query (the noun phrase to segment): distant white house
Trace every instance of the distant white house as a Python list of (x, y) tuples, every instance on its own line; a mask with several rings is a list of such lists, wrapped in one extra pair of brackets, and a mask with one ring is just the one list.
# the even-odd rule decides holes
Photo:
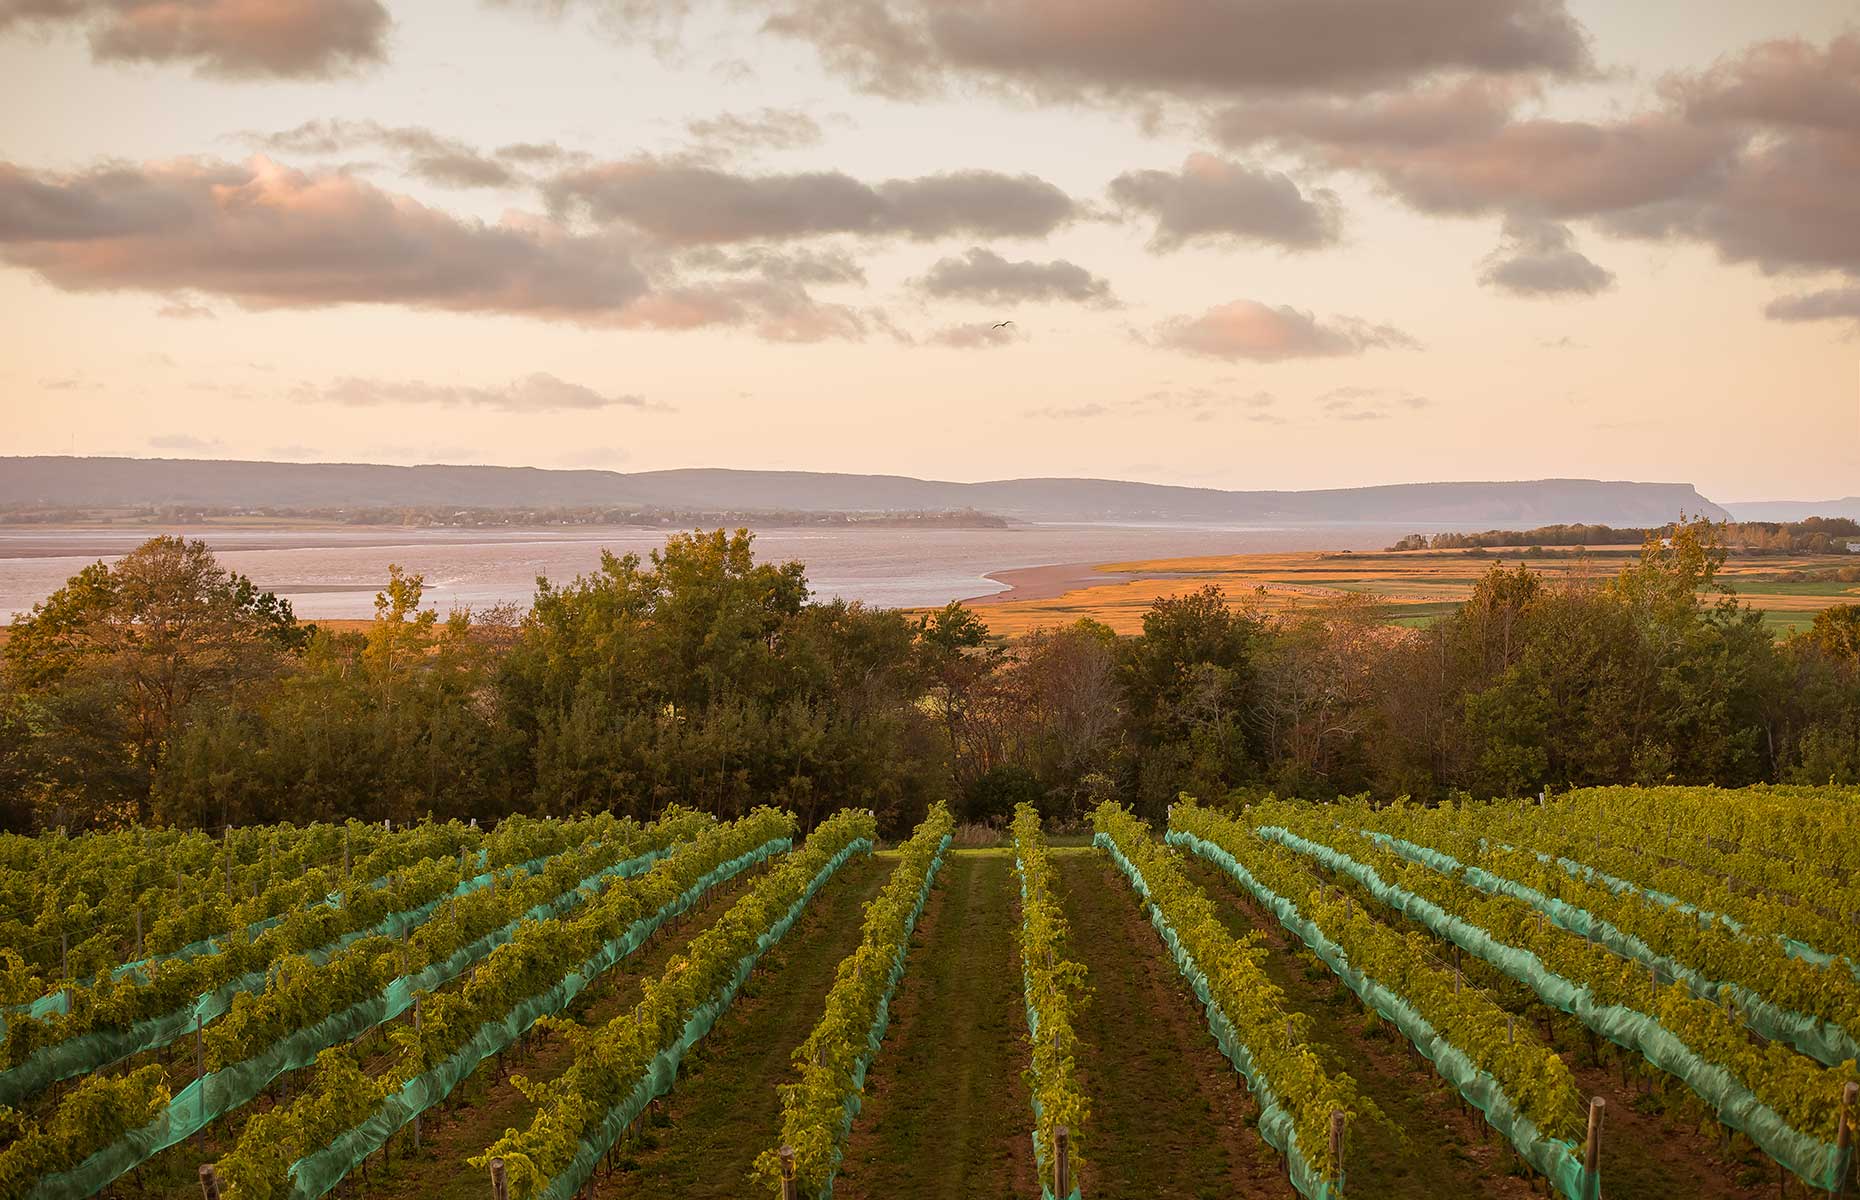
[(1849, 553), (1860, 553), (1860, 542), (1847, 542), (1847, 549)]

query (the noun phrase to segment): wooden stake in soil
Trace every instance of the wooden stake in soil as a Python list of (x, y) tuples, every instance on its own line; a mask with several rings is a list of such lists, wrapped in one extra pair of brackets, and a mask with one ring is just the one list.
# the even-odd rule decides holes
[(1057, 1200), (1067, 1200), (1071, 1193), (1069, 1154), (1069, 1128), (1061, 1125), (1055, 1131), (1054, 1194)]
[(1329, 1140), (1331, 1159), (1335, 1173), (1334, 1180), (1340, 1191), (1344, 1186), (1343, 1141), (1345, 1122), (1345, 1114), (1339, 1110), (1333, 1110), (1330, 1120)]
[(220, 1200), (220, 1188), (215, 1167), (210, 1163), (199, 1166), (199, 1180), (204, 1200)]
[[(417, 992), (413, 998), (413, 1025), (417, 1043), (420, 1037), (422, 1025), (420, 996)], [(413, 1150), (416, 1154), (421, 1150), (422, 1134), (422, 1119), (420, 1114), (416, 1112), (413, 1119)]]
[(1584, 1171), (1585, 1183), (1599, 1180), (1599, 1145), (1603, 1112), (1605, 1108), (1605, 1100), (1600, 1097), (1595, 1097), (1590, 1101), (1587, 1131), (1584, 1150)]
[(500, 1157), (491, 1159), (489, 1165), (489, 1170), (493, 1194), (493, 1200), (508, 1200), (508, 1187), (504, 1160)]
[(799, 1200), (799, 1191), (794, 1175), (794, 1151), (792, 1147), (783, 1144), (779, 1149), (782, 1200)]
[(1843, 1087), (1842, 1104), (1838, 1122), (1836, 1144), (1837, 1148), (1836, 1161), (1842, 1168), (1833, 1195), (1844, 1198), (1847, 1194), (1849, 1181), (1852, 1174), (1850, 1159), (1853, 1139), (1853, 1110), (1860, 1095), (1860, 1084), (1849, 1082)]

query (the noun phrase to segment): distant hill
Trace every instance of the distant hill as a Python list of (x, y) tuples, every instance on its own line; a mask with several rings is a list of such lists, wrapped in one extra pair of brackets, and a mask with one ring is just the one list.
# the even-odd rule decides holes
[(1786, 501), (1759, 501), (1730, 503), (1725, 506), (1737, 521), (1789, 522), (1799, 521), (1811, 516), (1838, 517), (1860, 520), (1860, 496), (1850, 496), (1845, 498), (1820, 502)]
[(885, 475), (696, 469), (632, 473), (477, 466), (401, 466), (45, 456), (0, 458), (0, 505), (75, 507), (174, 505), (222, 508), (312, 508), (457, 505), (462, 508), (610, 506), (835, 512), (920, 512), (969, 509), (1030, 521), (1298, 524), (1363, 523), (1475, 528), (1562, 523), (1661, 524), (1683, 513), (1721, 519), (1728, 514), (1686, 484), (1568, 479), (1410, 484), (1309, 491), (1232, 491), (1094, 479), (1042, 478), (963, 483)]

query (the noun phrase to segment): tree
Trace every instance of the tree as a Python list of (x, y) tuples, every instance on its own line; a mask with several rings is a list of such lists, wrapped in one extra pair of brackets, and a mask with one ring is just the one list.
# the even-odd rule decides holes
[(14, 624), (4, 652), (8, 670), (20, 690), (47, 777), (47, 796), (83, 825), (147, 819), (152, 786), (168, 745), (183, 731), (192, 713), (232, 703), (278, 675), (286, 656), (301, 649), (307, 634), (297, 626), (288, 603), (223, 569), (203, 542), (164, 536), (151, 539), (113, 565), (92, 564)]

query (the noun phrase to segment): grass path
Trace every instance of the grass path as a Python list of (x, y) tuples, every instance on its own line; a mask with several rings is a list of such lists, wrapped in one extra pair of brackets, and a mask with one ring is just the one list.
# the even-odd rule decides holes
[(758, 1195), (746, 1177), (756, 1155), (776, 1142), (780, 1131), (779, 1084), (788, 1080), (790, 1056), (816, 1023), (839, 961), (857, 946), (864, 906), (888, 878), (895, 859), (861, 856), (846, 863), (820, 891), (791, 930), (765, 957), (730, 1009), (686, 1060), (675, 1090), (663, 1101), (666, 1118), (627, 1153), (612, 1176), (595, 1176), (595, 1191), (598, 1197), (646, 1197), (685, 1200)]
[(1214, 901), (1219, 919), (1238, 937), (1257, 931), (1273, 952), (1264, 964), (1268, 975), (1285, 992), (1291, 1008), (1312, 1018), (1311, 1042), (1328, 1070), (1348, 1073), (1389, 1120), (1359, 1119), (1352, 1130), (1346, 1166), (1351, 1189), (1392, 1200), (1455, 1196), (1526, 1197), (1532, 1193), (1524, 1177), (1509, 1174), (1512, 1154), (1475, 1112), (1462, 1105), (1425, 1060), (1386, 1022), (1367, 1023), (1362, 1003), (1271, 916), (1242, 901), (1239, 889), (1224, 873), (1194, 857), (1184, 855), (1186, 873)]
[(894, 999), (889, 1032), (868, 1076), (863, 1106), (834, 1191), (836, 1200), (1007, 1200), (1038, 1195), (1031, 1142), (1032, 1114), (1022, 1074), (1027, 1064), (1021, 978), (1015, 944), (1019, 920), (1016, 884), (1011, 857), (1000, 850), (951, 852), (914, 934), (905, 976)]
[(1093, 996), (1075, 1026), (1080, 1039), (1079, 1076), (1092, 1106), (1080, 1148), (1087, 1162), (1080, 1181), (1085, 1195), (1095, 1200), (1256, 1197), (1285, 1198), (1291, 1191), (1275, 1154), (1250, 1127), (1258, 1111), (1245, 1093), (1243, 1081), (1219, 1051), (1205, 1024), (1204, 1014), (1142, 911), (1135, 893), (1102, 852), (1085, 850), (1053, 852), (1057, 886), (1071, 929), (1071, 955), (1086, 965)]

